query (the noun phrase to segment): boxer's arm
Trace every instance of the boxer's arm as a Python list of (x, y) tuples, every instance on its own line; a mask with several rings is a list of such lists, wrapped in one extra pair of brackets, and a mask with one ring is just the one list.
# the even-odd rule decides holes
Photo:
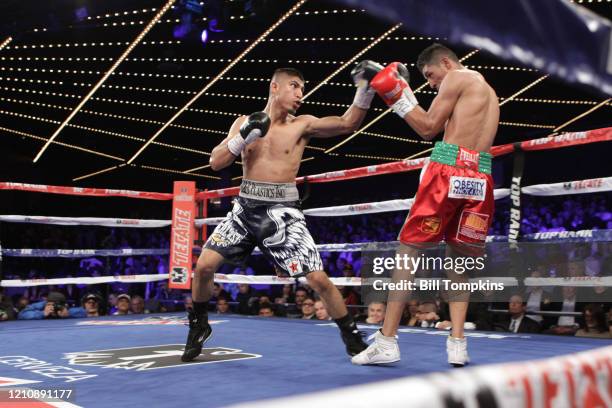
[(299, 117), (306, 121), (304, 136), (319, 138), (326, 138), (351, 133), (357, 130), (366, 116), (367, 110), (351, 105), (344, 115), (340, 116), (331, 116), (319, 118), (309, 115), (303, 115)]
[(212, 150), (209, 161), (212, 170), (217, 171), (222, 169), (230, 165), (235, 161), (237, 157), (231, 153), (228, 147), (228, 143), (239, 131), (242, 124), (245, 120), (247, 116), (241, 116), (233, 122), (227, 137)]
[(351, 133), (357, 130), (363, 121), (370, 106), (375, 93), (369, 84), (373, 77), (385, 67), (371, 60), (363, 60), (354, 67), (351, 72), (351, 76), (353, 81), (357, 87), (352, 105), (349, 108), (342, 116), (331, 116), (322, 118), (318, 118), (308, 115), (302, 117), (306, 122), (306, 126), (303, 135), (309, 137), (326, 138)]
[(418, 105), (404, 116), (404, 120), (425, 140), (431, 140), (443, 130), (445, 125), (452, 113), (463, 88), (463, 80), (460, 74), (451, 71), (447, 75), (440, 87), (438, 94), (434, 99), (428, 111), (426, 111)]

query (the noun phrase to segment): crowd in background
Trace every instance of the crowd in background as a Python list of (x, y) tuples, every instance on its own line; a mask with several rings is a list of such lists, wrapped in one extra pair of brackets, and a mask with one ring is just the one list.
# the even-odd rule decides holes
[[(530, 332), (597, 337), (610, 337), (608, 314), (612, 300), (611, 289), (602, 288), (544, 287), (520, 287), (501, 301), (497, 299), (471, 303), (468, 315), (469, 328), (515, 332)], [(123, 283), (88, 285), (77, 284), (20, 288), (5, 288), (0, 296), (0, 320), (87, 317), (179, 311), (189, 307), (191, 300), (187, 293), (169, 289), (165, 280), (146, 284), (131, 284)], [(66, 227), (4, 223), (1, 230), (2, 246), (13, 248), (68, 249), (169, 248), (169, 229), (104, 228), (100, 227)], [(267, 317), (282, 317), (326, 320), (330, 319), (323, 302), (308, 287), (287, 285), (216, 284), (212, 304), (216, 313), (234, 313)], [(157, 274), (167, 275), (167, 255), (146, 256), (70, 258), (3, 258), (3, 279), (23, 279), (120, 275)], [(522, 233), (592, 229), (612, 229), (610, 193), (541, 198), (524, 196), (522, 202), (523, 219)], [(406, 211), (358, 216), (325, 218), (308, 217), (308, 224), (316, 243), (328, 243), (386, 241), (394, 240), (405, 219)], [(604, 243), (590, 243), (577, 246), (575, 251), (560, 254), (554, 263), (543, 263), (527, 273), (537, 277), (612, 276), (612, 246)], [(449, 329), (448, 308), (441, 294), (431, 294), (425, 298), (413, 299), (407, 304), (402, 325), (443, 330)], [(375, 301), (365, 305), (358, 287), (345, 286), (340, 289), (346, 304), (359, 321), (370, 324), (381, 324), (385, 314), (385, 303)], [(321, 252), (325, 268), (331, 277), (359, 276), (362, 268), (361, 252)], [(225, 266), (222, 273), (273, 275), (274, 269), (255, 255), (247, 264), (237, 268)], [(499, 235), (507, 234), (510, 200), (499, 200), (490, 234)], [(529, 311), (566, 311), (568, 315), (538, 315)], [(492, 309), (507, 310), (496, 314)]]

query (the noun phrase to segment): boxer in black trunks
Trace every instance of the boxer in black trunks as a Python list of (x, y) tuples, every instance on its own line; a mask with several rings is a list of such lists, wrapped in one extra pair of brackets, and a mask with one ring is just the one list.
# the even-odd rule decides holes
[(219, 170), (229, 166), (238, 156), (242, 156), (243, 180), (239, 195), (232, 210), (210, 236), (198, 260), (195, 270), (192, 289), (193, 309), (189, 314), (189, 333), (182, 360), (191, 361), (201, 353), (203, 344), (212, 334), (207, 315), (208, 302), (212, 292), (214, 274), (224, 261), (239, 263), (257, 246), (276, 267), (293, 277), (305, 276), (310, 287), (317, 291), (326, 304), (329, 313), (338, 325), (349, 356), (356, 355), (367, 347), (344, 303), (341, 295), (323, 270), (322, 262), (301, 210), (295, 180), (305, 147), (311, 138), (326, 138), (353, 132), (361, 125), (374, 95), (368, 81), (383, 67), (370, 61), (362, 61), (350, 73), (358, 86), (353, 103), (343, 115), (318, 118), (311, 115), (294, 115), (301, 104), (304, 90), (304, 78), (300, 72), (291, 68), (276, 69), (271, 80), (267, 105), (263, 111), (240, 117), (234, 122), (226, 138), (213, 149), (210, 159), (212, 170)]

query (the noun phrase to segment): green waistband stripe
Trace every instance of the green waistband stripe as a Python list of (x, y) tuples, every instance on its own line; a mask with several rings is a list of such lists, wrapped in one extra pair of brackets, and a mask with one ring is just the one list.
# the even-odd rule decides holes
[[(443, 142), (436, 142), (432, 153), (430, 157), (430, 160), (447, 165), (456, 166), (456, 162), (459, 152), (459, 147), (460, 146)], [(478, 171), (487, 174), (491, 174), (492, 155), (485, 152), (478, 152)]]

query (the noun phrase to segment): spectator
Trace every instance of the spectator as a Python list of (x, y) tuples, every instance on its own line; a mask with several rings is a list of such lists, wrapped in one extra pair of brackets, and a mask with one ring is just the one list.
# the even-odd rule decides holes
[(270, 297), (266, 294), (261, 292), (258, 298), (258, 303), (261, 304), (271, 304), (271, 302)]
[(225, 290), (219, 283), (215, 282), (213, 285), (213, 290), (212, 294), (211, 301), (215, 301), (216, 300), (220, 297), (222, 297), (226, 299), (230, 298), (230, 297), (229, 293), (225, 291)]
[[(526, 292), (528, 293), (526, 307), (527, 317), (535, 321), (539, 324), (542, 324), (543, 320), (543, 316), (533, 313), (546, 309), (545, 305), (550, 304), (550, 293), (551, 289), (548, 287), (534, 286), (526, 287)], [(542, 265), (538, 265), (535, 270), (531, 272), (530, 277), (537, 278), (547, 277), (546, 268)]]
[(247, 284), (239, 284), (238, 286), (239, 290), (235, 300), (238, 302), (238, 313), (240, 314), (247, 315), (251, 314), (251, 307), (250, 300), (252, 296), (251, 291), (252, 293), (251, 287)]
[(101, 299), (98, 295), (94, 294), (88, 294), (83, 297), (82, 301), (82, 305), (86, 313), (86, 317), (97, 317), (101, 316), (100, 307)]
[(302, 304), (305, 299), (309, 296), (308, 292), (304, 287), (300, 287), (295, 290), (295, 304), (289, 305), (286, 309), (286, 316), (290, 318), (301, 318), (303, 314), (302, 309)]
[(418, 322), (418, 318), (417, 314), (418, 314), (419, 301), (415, 299), (411, 299), (413, 300), (408, 301), (405, 307), (404, 312), (403, 324), (407, 326), (417, 326)]
[(117, 296), (116, 309), (117, 307), (117, 309), (115, 313), (112, 314), (114, 315), (124, 315), (131, 314), (130, 309), (131, 298), (129, 295), (125, 294), (121, 294)]
[(596, 276), (600, 276), (601, 271), (602, 267), (601, 261), (602, 255), (597, 249), (591, 252), (589, 250), (588, 256), (584, 259), (584, 263), (585, 275), (593, 277)]
[(440, 320), (436, 303), (429, 301), (419, 303), (417, 315), (418, 319), (418, 326), (425, 328), (434, 328), (435, 326)]
[[(172, 290), (168, 288), (168, 283), (167, 279), (162, 281), (158, 282), (158, 284), (154, 298), (161, 301), (176, 300), (181, 300), (182, 296), (179, 292)], [(166, 303), (170, 304), (169, 302)]]
[(611, 334), (608, 327), (608, 323), (606, 320), (606, 315), (600, 305), (592, 304), (585, 305), (583, 312), (583, 326), (576, 332), (575, 336), (580, 337), (603, 338), (612, 338)]
[(0, 292), (0, 321), (13, 320), (15, 319), (15, 310), (12, 304), (11, 299)]
[(261, 307), (260, 308), (258, 314), (261, 317), (274, 317), (274, 313), (271, 305), (267, 304)]
[(296, 289), (295, 294), (295, 304), (297, 309), (301, 310), (303, 301), (308, 297), (308, 292), (305, 288), (301, 288), (301, 287)]
[(512, 333), (540, 333), (540, 327), (538, 323), (525, 315), (526, 307), (526, 303), (521, 295), (512, 295), (508, 303), (509, 317), (510, 318), (499, 324), (504, 331), (508, 331)]
[(366, 319), (365, 318), (365, 323), (372, 324), (382, 324), (384, 320), (386, 311), (386, 304), (382, 302), (378, 302), (374, 301), (376, 302), (371, 302), (368, 306), (368, 315)]
[(131, 298), (130, 303), (130, 310), (131, 314), (141, 314), (150, 313), (149, 311), (145, 309), (144, 303), (144, 299), (140, 296), (136, 295)]
[[(575, 316), (570, 314), (559, 316), (556, 325), (550, 328), (548, 332), (551, 334), (566, 335), (574, 335), (576, 332), (579, 326), (576, 321)], [(563, 300), (558, 311), (562, 312), (573, 313), (577, 311), (577, 306), (576, 287), (570, 286), (563, 286), (561, 291), (562, 291)]]
[(230, 306), (228, 302), (224, 297), (221, 297), (217, 299), (216, 306), (216, 312), (219, 314), (227, 314), (231, 313), (230, 308)]
[(302, 303), (302, 314), (301, 318), (304, 319), (316, 319), (315, 310), (315, 302), (313, 298), (309, 297), (307, 297)]
[(332, 320), (331, 316), (329, 316), (328, 311), (327, 313), (326, 307), (322, 300), (317, 300), (314, 305), (316, 318), (318, 320)]
[(108, 311), (109, 315), (114, 315), (117, 310), (116, 304), (117, 304), (117, 294), (110, 292), (107, 298), (108, 306), (109, 310)]
[(193, 301), (191, 295), (187, 294), (185, 294), (184, 297), (184, 304), (185, 310), (191, 310), (193, 307)]
[(23, 295), (19, 297), (15, 303), (15, 304), (17, 311), (18, 312), (22, 311), (24, 308), (28, 306), (30, 302), (29, 301), (28, 297)]
[(280, 304), (295, 303), (295, 297), (293, 293), (293, 286), (289, 284), (285, 284), (287, 285), (283, 285), (282, 292), (282, 296), (275, 298), (275, 303)]
[(64, 318), (85, 317), (86, 313), (83, 308), (68, 308), (66, 304), (66, 299), (64, 295), (58, 292), (50, 292), (47, 297), (47, 301), (42, 301), (30, 304), (19, 313), (18, 319), (25, 320)]

